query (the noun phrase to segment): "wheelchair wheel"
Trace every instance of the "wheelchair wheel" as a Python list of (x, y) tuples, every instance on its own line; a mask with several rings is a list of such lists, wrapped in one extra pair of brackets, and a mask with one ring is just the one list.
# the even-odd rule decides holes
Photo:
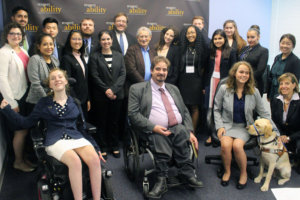
[(39, 180), (37, 185), (38, 195), (38, 200), (51, 200), (51, 197), (49, 185), (46, 180), (40, 179), (42, 180)]
[(138, 177), (139, 171), (139, 151), (137, 138), (135, 134), (134, 134), (131, 129), (129, 132), (130, 134), (130, 142), (129, 144), (125, 144), (123, 150), (124, 159), (125, 169), (127, 175), (131, 181), (136, 181)]

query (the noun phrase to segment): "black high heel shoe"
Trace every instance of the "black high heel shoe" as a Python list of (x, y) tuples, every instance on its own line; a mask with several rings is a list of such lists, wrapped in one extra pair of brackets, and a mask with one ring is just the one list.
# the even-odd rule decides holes
[(246, 183), (242, 184), (238, 182), (236, 188), (240, 190), (244, 189), (246, 187), (247, 183), (247, 180)]
[(222, 180), (221, 181), (221, 185), (224, 187), (228, 186), (229, 184), (229, 180), (226, 181)]

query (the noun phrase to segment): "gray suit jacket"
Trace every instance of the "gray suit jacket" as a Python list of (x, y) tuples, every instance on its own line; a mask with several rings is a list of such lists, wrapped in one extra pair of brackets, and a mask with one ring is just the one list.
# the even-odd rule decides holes
[[(128, 108), (128, 116), (131, 123), (141, 131), (145, 133), (151, 133), (155, 125), (151, 122), (149, 120), (152, 104), (152, 92), (150, 80), (146, 82), (143, 82), (135, 84), (131, 86), (129, 91)], [(165, 86), (169, 92), (173, 99), (182, 117), (182, 124), (184, 125), (188, 132), (192, 132), (193, 130), (192, 122), (190, 114), (184, 103), (179, 91), (177, 87), (173, 85), (166, 83)]]
[[(231, 128), (233, 123), (233, 113), (234, 97), (234, 93), (233, 89), (227, 89), (227, 85), (223, 84), (218, 91), (215, 97), (214, 106), (214, 117), (216, 130), (223, 127), (227, 130)], [(247, 125), (250, 125), (254, 123), (253, 115), (253, 111), (256, 111), (259, 115), (260, 117), (265, 118), (270, 120), (273, 126), (273, 130), (279, 134), (275, 124), (274, 123), (271, 119), (271, 116), (269, 112), (264, 108), (261, 96), (257, 88), (255, 88), (255, 91), (253, 95), (245, 95), (245, 109), (244, 107), (246, 121)]]
[[(26, 101), (30, 103), (35, 104), (41, 99), (39, 98), (46, 96), (47, 92), (48, 92), (47, 88), (43, 86), (43, 81), (48, 77), (49, 73), (48, 65), (47, 64), (44, 59), (41, 55), (36, 54), (30, 58), (28, 63), (27, 68), (28, 77), (31, 83), (29, 92)], [(53, 56), (51, 56), (51, 60), (52, 62), (55, 67), (59, 67), (59, 61)]]

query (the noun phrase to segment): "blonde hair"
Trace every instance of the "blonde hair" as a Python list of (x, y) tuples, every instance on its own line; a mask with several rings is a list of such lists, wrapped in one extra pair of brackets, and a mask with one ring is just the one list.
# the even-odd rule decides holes
[[(44, 81), (44, 85), (50, 89), (50, 91), (46, 94), (49, 96), (54, 96), (54, 92), (50, 87), (50, 74), (56, 71), (58, 71), (62, 72), (66, 80), (68, 81), (68, 76), (66, 71), (56, 67), (52, 69), (51, 69), (49, 73), (47, 78)], [(69, 94), (70, 88), (68, 83), (66, 86), (66, 92), (68, 96)]]
[(244, 93), (247, 94), (254, 94), (255, 90), (255, 83), (253, 70), (250, 64), (251, 63), (249, 63), (245, 61), (240, 61), (236, 63), (235, 63), (232, 67), (229, 72), (228, 78), (226, 84), (227, 84), (227, 88), (232, 89), (233, 89), (235, 92), (237, 88), (236, 85), (236, 78), (235, 76), (238, 69), (240, 65), (245, 65), (248, 67), (249, 71), (249, 78), (247, 82), (245, 83), (244, 88)]
[[(292, 73), (287, 72), (287, 73), (282, 74), (278, 79), (278, 81), (279, 85), (281, 81), (288, 79), (290, 79), (293, 84), (295, 83), (296, 87), (294, 88), (294, 92), (297, 93), (299, 93), (298, 81), (295, 75)], [(278, 89), (278, 93), (281, 94), (279, 87)]]

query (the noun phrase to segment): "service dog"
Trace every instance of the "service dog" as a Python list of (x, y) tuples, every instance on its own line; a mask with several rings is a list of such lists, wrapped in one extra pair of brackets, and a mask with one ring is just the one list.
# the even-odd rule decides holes
[[(289, 156), (287, 150), (282, 142), (278, 140), (278, 136), (277, 136), (276, 132), (272, 131), (272, 126), (271, 122), (267, 119), (257, 119), (253, 125), (250, 125), (248, 131), (251, 135), (258, 136), (258, 142), (260, 149), (261, 153), (260, 162), (260, 169), (259, 174), (254, 180), (255, 183), (260, 183), (263, 177), (265, 176), (265, 181), (261, 188), (260, 187), (261, 191), (268, 191), (270, 182), (274, 171), (274, 169), (278, 170), (280, 176), (278, 182), (279, 185), (282, 185), (288, 181), (289, 181), (291, 174), (291, 165), (289, 160)], [(264, 169), (266, 166), (268, 169), (266, 175), (264, 173)]]

